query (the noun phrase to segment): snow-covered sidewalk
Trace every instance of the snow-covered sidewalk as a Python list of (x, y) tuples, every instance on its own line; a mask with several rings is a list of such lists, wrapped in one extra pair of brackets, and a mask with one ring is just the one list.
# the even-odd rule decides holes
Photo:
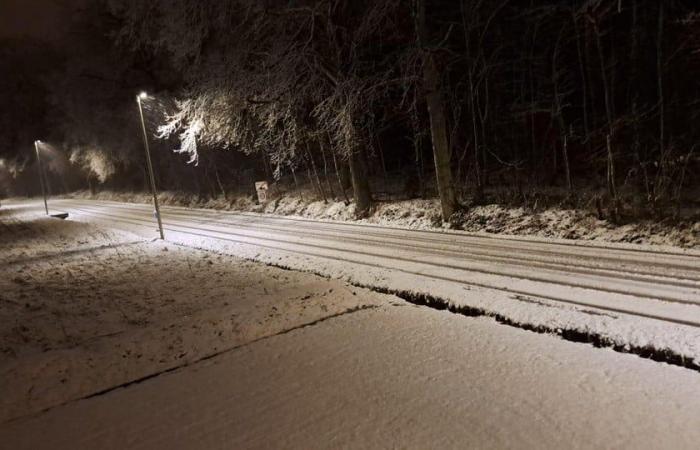
[(336, 448), (482, 448), (555, 449), (564, 448), (695, 449), (700, 441), (700, 378), (695, 372), (511, 328), (498, 326), (486, 318), (466, 318), (415, 306), (386, 306), (376, 309), (354, 312), (240, 347), (207, 361), (96, 397), (62, 406), (36, 417), (0, 426), (0, 439), (10, 449), (127, 449)]
[(2, 208), (0, 219), (0, 377), (0, 422), (29, 414), (190, 363), (242, 344), (347, 311), (379, 304), (384, 295), (366, 292), (361, 296), (355, 296), (357, 288), (311, 275), (287, 271), (203, 251), (145, 239), (132, 234), (98, 227), (91, 224), (47, 218), (35, 213)]

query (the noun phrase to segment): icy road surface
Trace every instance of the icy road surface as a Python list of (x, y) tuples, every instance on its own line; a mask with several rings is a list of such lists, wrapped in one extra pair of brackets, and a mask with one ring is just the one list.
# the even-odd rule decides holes
[[(163, 207), (163, 221), (167, 240), (348, 280), (359, 285), (406, 293), (418, 292), (505, 319), (513, 323), (556, 331), (564, 329), (597, 336), (619, 346), (668, 351), (681, 358), (700, 362), (700, 252), (668, 248), (641, 247), (632, 245), (599, 244), (422, 231), (264, 215), (171, 207)], [(54, 209), (68, 211), (73, 219), (98, 222), (156, 237), (152, 206), (99, 201), (60, 200), (51, 202)]]

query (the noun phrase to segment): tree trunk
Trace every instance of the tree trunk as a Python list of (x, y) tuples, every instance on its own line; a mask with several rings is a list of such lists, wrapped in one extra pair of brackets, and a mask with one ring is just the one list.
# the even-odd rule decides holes
[[(319, 175), (313, 156), (309, 148), (308, 144), (306, 144), (305, 149), (306, 149), (307, 157), (311, 165), (311, 170), (312, 168), (314, 174), (316, 183), (318, 187), (318, 191), (326, 204), (328, 201), (326, 194), (321, 181)], [(313, 185), (310, 175), (309, 177)]]
[(600, 66), (601, 77), (603, 88), (605, 107), (608, 130), (608, 134), (612, 136), (614, 132), (613, 127), (613, 115), (611, 105), (611, 99), (610, 90), (605, 65), (604, 53), (601, 40), (601, 34), (597, 22), (594, 22), (594, 29), (596, 36), (596, 43)]
[(290, 169), (292, 173), (294, 183), (296, 191), (298, 192), (300, 197), (303, 202), (304, 200), (303, 193), (300, 189), (298, 181), (294, 167), (290, 163)]
[(456, 196), (451, 172), (450, 151), (447, 134), (447, 127), (445, 106), (440, 89), (440, 76), (432, 53), (424, 48), (427, 36), (427, 28), (425, 12), (425, 0), (419, 0), (417, 13), (418, 25), (418, 34), (420, 46), (423, 50), (423, 77), (425, 94), (430, 120), (432, 141), (438, 191), (440, 199), (443, 221), (448, 221), (455, 211), (456, 207)]
[(664, 20), (664, 7), (663, 2), (659, 2), (658, 28), (657, 43), (657, 77), (659, 106), (659, 139), (660, 155), (664, 155), (665, 133), (665, 103), (663, 77), (663, 42)]
[(225, 200), (228, 200), (228, 195), (226, 190), (220, 178), (218, 168), (214, 168), (215, 173), (216, 181), (219, 187)]
[(608, 133), (606, 137), (607, 157), (607, 177), (608, 189), (612, 204), (612, 215), (613, 222), (618, 222), (619, 218), (619, 204), (615, 181), (615, 174), (614, 157), (611, 144), (611, 137)]
[(383, 148), (379, 139), (377, 136), (376, 143), (377, 143), (378, 155), (379, 156), (382, 169), (384, 189), (386, 192), (388, 189), (388, 178), (385, 159), (384, 156)]
[(588, 81), (586, 71), (584, 67), (584, 55), (581, 46), (581, 41), (577, 18), (572, 8), (571, 14), (572, 16), (573, 27), (575, 34), (576, 45), (580, 75), (581, 79), (582, 109), (584, 131), (584, 141), (587, 142), (589, 138), (589, 128), (588, 101)]
[(573, 192), (573, 188), (570, 169), (568, 151), (568, 140), (566, 134), (563, 139), (563, 157), (565, 169), (566, 180), (568, 196), (572, 199), (574, 194)]
[[(559, 55), (560, 48), (560, 44), (564, 34), (563, 27), (556, 42), (552, 60), (552, 75), (554, 91), (554, 102), (555, 116), (558, 122), (559, 131), (559, 135), (563, 143), (562, 152), (565, 167), (565, 171), (568, 193), (571, 197), (571, 187), (570, 170), (568, 160), (567, 134), (568, 132), (564, 118), (563, 105), (561, 99), (562, 94), (559, 88), (559, 81), (557, 59)], [(553, 179), (556, 180), (557, 176), (557, 152), (555, 143), (553, 154)]]
[(472, 121), (472, 126), (474, 149), (474, 169), (476, 190), (475, 195), (478, 202), (480, 202), (483, 196), (483, 181), (481, 178), (481, 171), (479, 159), (479, 144), (477, 128), (477, 115), (474, 98), (476, 94), (475, 92), (473, 80), (472, 70), (470, 67), (469, 71), (470, 105)]
[(365, 159), (360, 148), (358, 149), (348, 157), (354, 198), (356, 205), (355, 214), (356, 218), (363, 218), (368, 215), (371, 205), (371, 195), (367, 175), (367, 169)]
[(332, 157), (337, 178), (338, 178), (338, 182), (346, 204), (347, 205), (350, 203), (346, 192), (346, 186), (343, 180), (341, 173), (342, 172), (338, 166), (337, 159), (334, 152), (331, 150)]
[(332, 199), (335, 200), (336, 196), (329, 177), (328, 167), (328, 163), (326, 155), (325, 148), (323, 140), (319, 138), (318, 141), (322, 156), (323, 160), (324, 168), (324, 176), (327, 188), (328, 188), (329, 194)]

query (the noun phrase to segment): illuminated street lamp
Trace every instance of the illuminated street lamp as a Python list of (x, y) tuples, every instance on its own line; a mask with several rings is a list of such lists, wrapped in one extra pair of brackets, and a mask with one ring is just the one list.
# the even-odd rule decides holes
[(46, 191), (44, 183), (44, 176), (42, 164), (39, 149), (40, 140), (35, 140), (34, 142), (36, 153), (38, 164), (39, 172), (39, 176), (42, 193), (45, 207), (46, 215), (50, 215), (49, 214), (47, 203)]
[(151, 189), (154, 203), (155, 213), (157, 220), (161, 239), (164, 239), (164, 235), (160, 213), (153, 169), (152, 165), (147, 133), (144, 118), (142, 107), (142, 100), (148, 99), (148, 95), (144, 92), (142, 92), (136, 97), (139, 110), (143, 134), (144, 144), (146, 155), (147, 165), (150, 178)]

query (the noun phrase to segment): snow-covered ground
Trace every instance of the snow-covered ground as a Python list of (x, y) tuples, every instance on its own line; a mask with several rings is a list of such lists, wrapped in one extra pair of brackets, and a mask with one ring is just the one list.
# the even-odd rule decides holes
[(39, 415), (0, 426), (0, 437), (8, 449), (128, 449), (333, 448), (451, 448), (584, 449), (603, 448), (656, 449), (660, 448), (695, 449), (700, 439), (700, 378), (697, 373), (610, 351), (597, 351), (589, 347), (494, 324), (485, 318), (464, 318), (419, 307), (387, 306), (356, 312), (242, 346), (218, 357), (106, 394), (61, 406)]
[[(14, 204), (0, 208), (0, 412), (0, 447), (16, 449), (137, 448), (484, 448), (696, 448), (700, 438), (700, 376), (695, 371), (498, 324), (488, 317), (470, 317), (418, 306), (331, 279), (262, 265), (230, 256), (237, 254), (283, 265), (301, 265), (320, 272), (317, 258), (228, 242), (167, 229), (168, 242), (154, 241), (154, 223), (125, 225), (126, 216), (98, 219), (73, 209), (68, 221), (43, 218), (37, 205)], [(358, 275), (353, 264), (344, 265), (348, 274), (377, 282), (390, 280), (389, 271), (375, 270)], [(489, 289), (460, 287), (462, 297), (484, 297), (485, 304), (501, 301)], [(514, 303), (530, 306), (546, 318), (561, 307), (532, 299)], [(395, 280), (408, 288), (422, 281), (429, 290), (445, 284), (405, 274)], [(627, 319), (590, 310), (589, 316), (618, 325)], [(199, 214), (200, 224), (216, 225), (216, 218)], [(323, 270), (339, 269), (326, 259)]]
[[(575, 209), (549, 208), (534, 211), (526, 208), (492, 204), (469, 208), (460, 218), (458, 226), (460, 230), (476, 233), (553, 238), (581, 241), (613, 242), (700, 248), (700, 221), (698, 215), (678, 222), (651, 220), (638, 220), (631, 223), (617, 225), (607, 220), (599, 220), (593, 211)], [(442, 229), (438, 199), (378, 202), (369, 217), (361, 220), (354, 220), (354, 203), (348, 205), (340, 201), (323, 201), (315, 199), (313, 193), (302, 196), (297, 193), (282, 195), (264, 204), (256, 204), (250, 197), (240, 196), (228, 200), (221, 198), (200, 201), (193, 195), (180, 192), (164, 192), (159, 195), (161, 203), (167, 205), (270, 214), (275, 215), (372, 224), (426, 230)], [(149, 203), (151, 194), (102, 191), (94, 195), (87, 191), (80, 191), (70, 195), (71, 198), (106, 200), (140, 203)]]
[(378, 304), (384, 296), (369, 292), (360, 297), (354, 295), (357, 289), (337, 281), (279, 269), (173, 244), (149, 240), (131, 233), (79, 222), (45, 218), (36, 213), (3, 207), (0, 211), (0, 390), (0, 422), (28, 414), (198, 360), (229, 348), (349, 310)]

